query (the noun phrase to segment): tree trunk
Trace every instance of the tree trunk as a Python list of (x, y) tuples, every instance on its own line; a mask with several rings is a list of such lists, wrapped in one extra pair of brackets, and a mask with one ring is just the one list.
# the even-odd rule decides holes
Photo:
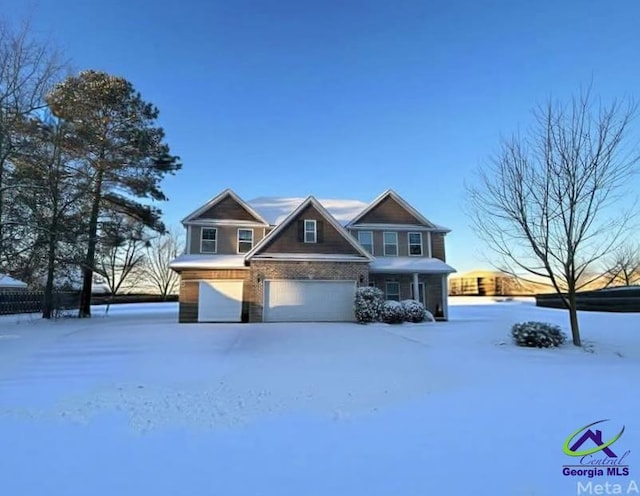
[(43, 303), (43, 313), (42, 317), (45, 319), (50, 319), (53, 311), (53, 293), (55, 270), (55, 260), (57, 236), (57, 223), (54, 222), (51, 227), (51, 231), (48, 244), (47, 273), (47, 277), (44, 294)]
[(99, 170), (97, 175), (93, 201), (88, 229), (89, 233), (87, 252), (82, 270), (83, 276), (83, 284), (80, 297), (79, 312), (79, 318), (91, 318), (91, 303), (92, 289), (93, 269), (95, 262), (95, 256), (97, 241), (97, 231), (100, 206), (103, 171)]
[(581, 346), (581, 341), (579, 329), (579, 325), (577, 311), (577, 307), (575, 289), (570, 289), (568, 295), (569, 301), (569, 305), (570, 323), (572, 335), (573, 343), (576, 346)]

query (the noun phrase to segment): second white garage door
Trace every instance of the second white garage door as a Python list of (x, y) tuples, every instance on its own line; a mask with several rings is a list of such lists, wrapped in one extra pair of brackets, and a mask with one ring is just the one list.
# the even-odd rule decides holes
[(356, 286), (356, 281), (283, 280), (274, 280), (265, 282), (264, 293), (264, 307), (263, 321), (268, 322), (303, 322), (354, 321), (354, 301)]

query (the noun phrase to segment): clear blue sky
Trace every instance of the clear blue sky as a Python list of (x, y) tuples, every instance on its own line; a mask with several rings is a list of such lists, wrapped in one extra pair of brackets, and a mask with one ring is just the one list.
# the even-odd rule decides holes
[(391, 187), (430, 218), (453, 229), (448, 239), (448, 260), (460, 271), (487, 265), (479, 255), (482, 250), (464, 215), (464, 181), (496, 149), (500, 136), (527, 125), (530, 109), (551, 94), (562, 98), (593, 79), (595, 91), (606, 97), (637, 95), (640, 88), (640, 2), (636, 0), (439, 1), (267, 0), (148, 1), (136, 0), (36, 0), (27, 2), (0, 0), (0, 14), (14, 21), (30, 15), (37, 31), (61, 46), (77, 69), (100, 69), (129, 79), (148, 101), (158, 105), (171, 149), (182, 158), (184, 170), (164, 183), (170, 201), (162, 206), (170, 225), (228, 186), (245, 199), (261, 196), (307, 196), (369, 200)]

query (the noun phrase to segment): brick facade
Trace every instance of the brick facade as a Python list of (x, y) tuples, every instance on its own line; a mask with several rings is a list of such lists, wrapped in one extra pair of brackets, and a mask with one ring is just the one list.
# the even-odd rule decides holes
[(264, 280), (287, 279), (349, 280), (355, 280), (360, 285), (367, 286), (369, 281), (368, 263), (350, 262), (277, 261), (267, 260), (252, 260), (250, 273), (245, 290), (250, 294), (249, 317), (249, 322), (261, 322), (263, 313), (264, 285)]

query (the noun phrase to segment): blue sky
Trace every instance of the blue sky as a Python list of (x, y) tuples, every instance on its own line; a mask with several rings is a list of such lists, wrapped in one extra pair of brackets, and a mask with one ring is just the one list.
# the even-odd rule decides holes
[(164, 183), (170, 201), (162, 205), (167, 223), (173, 224), (228, 186), (247, 200), (260, 196), (315, 196), (319, 198), (350, 198), (368, 201), (391, 187), (431, 219), (452, 229), (448, 239), (448, 261), (460, 271), (489, 265), (482, 258), (483, 247), (471, 230), (464, 212), (464, 180), (472, 181), (472, 173), (498, 146), (500, 137), (527, 126), (531, 108), (551, 95), (562, 99), (590, 81), (602, 97), (634, 96), (640, 88), (640, 28), (640, 3), (636, 0), (489, 1), (239, 0), (212, 1), (72, 0), (37, 0), (21, 5), (15, 0), (0, 0), (0, 12), (14, 22), (29, 15), (36, 30), (64, 49), (76, 69), (100, 69), (129, 79), (147, 100), (157, 104), (172, 152), (181, 156), (184, 170)]

